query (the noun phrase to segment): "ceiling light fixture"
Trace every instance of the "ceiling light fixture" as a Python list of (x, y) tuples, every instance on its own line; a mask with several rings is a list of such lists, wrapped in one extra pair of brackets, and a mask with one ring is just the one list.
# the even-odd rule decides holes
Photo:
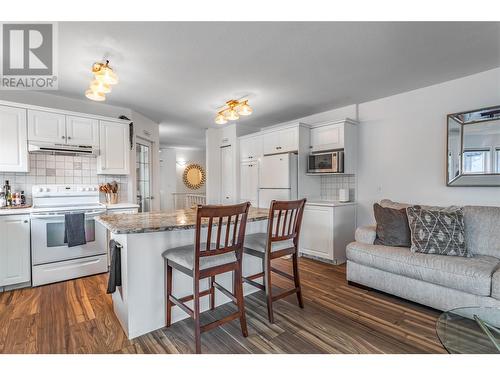
[(248, 100), (230, 100), (226, 102), (226, 106), (221, 110), (217, 114), (215, 118), (215, 123), (220, 124), (220, 125), (225, 124), (229, 121), (233, 121), (237, 120), (242, 116), (247, 116), (252, 114), (253, 110), (248, 103)]
[(94, 75), (94, 80), (91, 81), (89, 89), (86, 90), (85, 95), (88, 99), (96, 101), (103, 101), (106, 99), (105, 94), (111, 92), (111, 85), (118, 84), (118, 77), (111, 67), (110, 68), (108, 59), (105, 63), (99, 62), (94, 63), (92, 67), (92, 72)]

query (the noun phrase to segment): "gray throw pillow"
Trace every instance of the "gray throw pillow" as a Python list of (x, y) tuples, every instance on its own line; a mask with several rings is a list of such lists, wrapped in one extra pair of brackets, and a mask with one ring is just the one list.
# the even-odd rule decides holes
[(465, 239), (463, 209), (458, 207), (440, 208), (425, 209), (420, 206), (413, 206), (406, 209), (411, 233), (411, 251), (416, 252), (430, 254), (444, 255), (468, 257), (472, 256), (467, 250)]
[(376, 226), (376, 238), (373, 244), (398, 247), (410, 247), (411, 243), (411, 239), (409, 225), (405, 208), (399, 209), (384, 207), (377, 203), (373, 205), (374, 210), (374, 214), (377, 225)]

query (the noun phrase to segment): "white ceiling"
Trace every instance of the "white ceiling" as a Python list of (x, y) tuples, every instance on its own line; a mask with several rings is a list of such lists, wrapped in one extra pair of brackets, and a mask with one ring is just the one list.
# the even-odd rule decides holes
[(216, 109), (229, 99), (246, 95), (254, 109), (254, 114), (238, 122), (256, 129), (346, 105), (366, 101), (476, 73), (500, 66), (500, 23), (450, 23), (298, 22), (248, 23), (216, 22), (84, 22), (61, 22), (59, 26), (59, 95), (81, 98), (91, 78), (90, 65), (106, 55), (121, 79), (108, 96), (106, 103), (132, 108), (160, 123), (161, 140), (163, 144), (179, 146), (203, 146), (204, 128), (215, 126), (213, 119)]

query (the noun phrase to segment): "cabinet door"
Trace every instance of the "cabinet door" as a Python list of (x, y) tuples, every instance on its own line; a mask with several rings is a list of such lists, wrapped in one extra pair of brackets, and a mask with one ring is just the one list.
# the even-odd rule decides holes
[(56, 143), (66, 143), (66, 127), (65, 125), (66, 119), (65, 115), (49, 112), (32, 110), (28, 110), (28, 138), (30, 141), (34, 141)]
[(242, 163), (240, 167), (240, 197), (241, 201), (250, 201), (253, 206), (257, 206), (258, 202), (258, 181), (259, 177), (258, 170), (258, 163), (254, 162), (248, 163)]
[(28, 172), (28, 156), (27, 137), (26, 114), (26, 109), (4, 106), (0, 106), (0, 172)]
[(320, 151), (327, 150), (340, 149), (344, 148), (344, 128), (343, 124), (338, 124), (334, 125), (324, 126), (320, 127), (311, 129), (311, 147), (313, 151)]
[(267, 155), (271, 154), (298, 151), (298, 127), (291, 128), (280, 130), (263, 135), (263, 153)]
[(280, 146), (282, 147), (282, 151), (284, 152), (288, 152), (297, 151), (298, 149), (298, 127), (294, 127), (292, 128), (286, 129), (282, 131), (281, 130), (280, 139)]
[(333, 207), (315, 206), (306, 205), (304, 212), (299, 244), (300, 252), (310, 255), (330, 260), (333, 260), (333, 237), (334, 233), (333, 220)]
[(30, 257), (30, 228), (28, 215), (10, 215), (1, 217), (0, 218), (0, 251), (0, 286), (12, 285), (30, 281), (31, 270)]
[(98, 146), (99, 144), (98, 120), (88, 118), (73, 116), (67, 116), (66, 121), (66, 129), (67, 143), (74, 145)]
[(243, 162), (250, 161), (254, 161), (258, 159), (262, 154), (262, 138), (259, 136), (255, 137), (240, 139), (240, 161)]
[(100, 150), (99, 156), (97, 160), (97, 174), (113, 174), (124, 175), (129, 174), (130, 153), (129, 150), (129, 128), (124, 124), (107, 121), (100, 121), (100, 134), (99, 138)]

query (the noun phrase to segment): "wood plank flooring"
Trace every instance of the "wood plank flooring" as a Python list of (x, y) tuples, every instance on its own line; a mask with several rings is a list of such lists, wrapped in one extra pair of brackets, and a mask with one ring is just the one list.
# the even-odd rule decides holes
[[(202, 353), (446, 353), (435, 334), (435, 324), (440, 312), (380, 293), (348, 286), (345, 277), (345, 266), (334, 266), (307, 259), (300, 258), (300, 267), (305, 305), (303, 310), (298, 307), (295, 294), (275, 303), (275, 324), (268, 324), (265, 301), (261, 292), (248, 296), (245, 301), (249, 331), (249, 338), (242, 337), (238, 321), (234, 321), (202, 335)], [(103, 274), (40, 287), (0, 293), (0, 353), (194, 353), (193, 324), (189, 319), (132, 340), (127, 339), (112, 310), (111, 298), (106, 293), (107, 275)], [(236, 310), (230, 305), (225, 305), (215, 311), (202, 314), (205, 323)], [(290, 272), (292, 263), (287, 260), (277, 260), (277, 268)], [(288, 280), (276, 276), (278, 287), (288, 285)]]

